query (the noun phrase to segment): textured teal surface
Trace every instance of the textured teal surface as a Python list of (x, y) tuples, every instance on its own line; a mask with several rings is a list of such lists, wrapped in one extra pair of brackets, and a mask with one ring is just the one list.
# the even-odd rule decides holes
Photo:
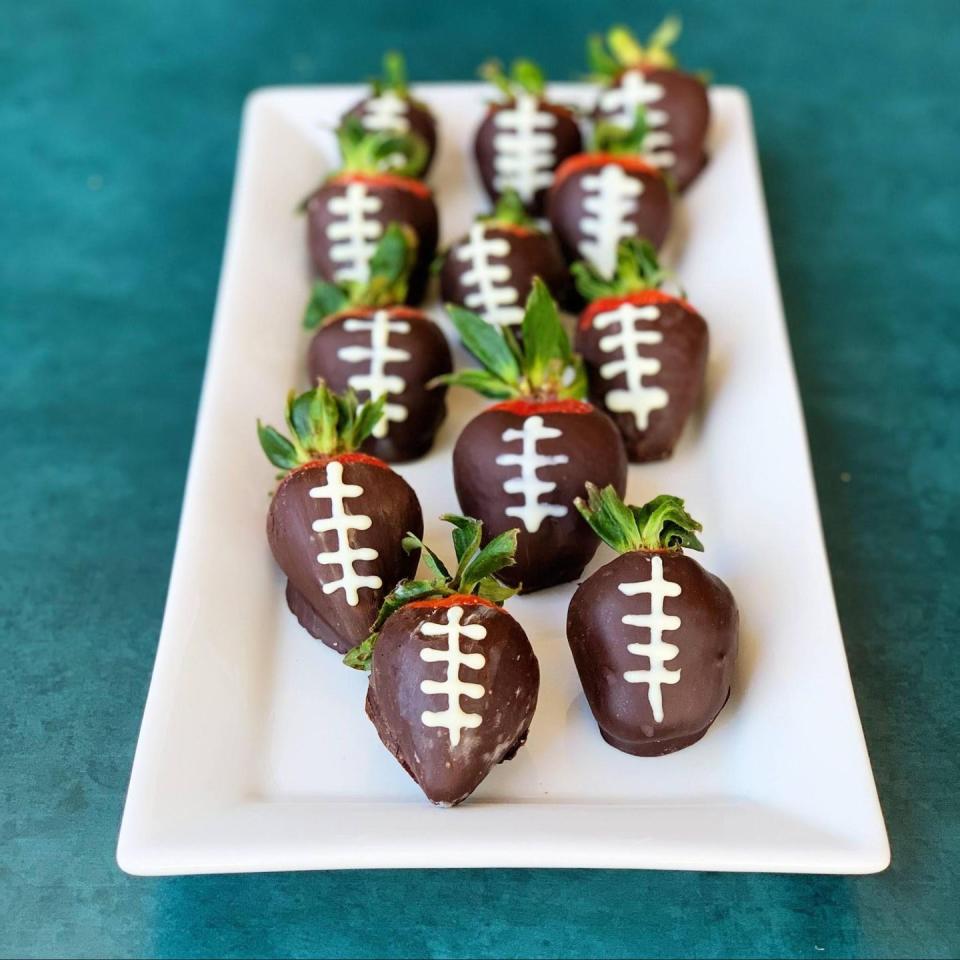
[(955, 0), (903, 3), (758, 0), (685, 4), (684, 59), (748, 89), (753, 99), (770, 211), (838, 599), (857, 695), (891, 837), (894, 865), (875, 878), (831, 878), (655, 873), (500, 871), (323, 874), (146, 880), (125, 877), (113, 863), (116, 833), (158, 633), (217, 281), (242, 97), (260, 84), (347, 81), (372, 73), (382, 47), (402, 46), (422, 79), (466, 79), (485, 55), (533, 54), (559, 79), (581, 70), (583, 33), (618, 18), (653, 22), (664, 9), (635, 3), (363, 4), (184, 2), (9, 2), (0, 13), (0, 287), (3, 458), (0, 713), (0, 953), (11, 956), (634, 956), (955, 956), (960, 951), (958, 773), (958, 537), (960, 329), (960, 118), (960, 18)]

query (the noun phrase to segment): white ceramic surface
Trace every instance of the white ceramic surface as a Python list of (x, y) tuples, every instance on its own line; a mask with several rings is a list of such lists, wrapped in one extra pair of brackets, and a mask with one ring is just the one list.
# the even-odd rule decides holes
[[(274, 473), (256, 445), (255, 418), (281, 425), (283, 397), (290, 386), (305, 387), (305, 335), (298, 325), (309, 287), (303, 220), (293, 210), (334, 161), (330, 124), (360, 92), (355, 86), (263, 89), (247, 102), (222, 280), (167, 606), (119, 839), (118, 860), (124, 871), (143, 874), (363, 867), (587, 866), (856, 873), (882, 870), (890, 860), (888, 844), (854, 700), (834, 603), (772, 254), (748, 102), (739, 89), (715, 88), (711, 166), (684, 199), (671, 249), (681, 281), (712, 326), (708, 397), (671, 461), (630, 469), (629, 496), (636, 503), (667, 490), (680, 495), (704, 525), (704, 564), (728, 583), (742, 607), (741, 651), (732, 698), (707, 736), (691, 748), (658, 760), (629, 757), (602, 742), (583, 698), (564, 637), (565, 614), (573, 584), (508, 602), (535, 646), (543, 670), (540, 702), (527, 745), (513, 761), (497, 767), (469, 801), (457, 809), (434, 809), (381, 745), (362, 709), (366, 680), (300, 629), (284, 605), (282, 580), (265, 543), (264, 518)], [(462, 233), (482, 204), (469, 146), (487, 92), (479, 85), (426, 85), (419, 91), (438, 113), (443, 144), (433, 176), (446, 240)], [(400, 469), (425, 504), (426, 539), (449, 555), (447, 526), (432, 517), (457, 509), (449, 461), (454, 438), (483, 402), (453, 390), (449, 417), (430, 456)], [(557, 86), (567, 101), (585, 101), (584, 86)], [(603, 547), (587, 572), (611, 557)]]

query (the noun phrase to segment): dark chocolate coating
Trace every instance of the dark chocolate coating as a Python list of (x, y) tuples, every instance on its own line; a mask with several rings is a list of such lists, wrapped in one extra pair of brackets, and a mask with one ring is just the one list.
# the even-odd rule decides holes
[(422, 513), (414, 491), (400, 476), (388, 468), (348, 457), (342, 460), (343, 483), (361, 485), (364, 494), (344, 501), (344, 511), (350, 514), (364, 513), (373, 521), (367, 530), (350, 530), (346, 535), (351, 548), (373, 547), (379, 554), (375, 560), (354, 560), (354, 568), (361, 576), (374, 575), (381, 577), (381, 587), (358, 589), (358, 605), (350, 606), (342, 588), (325, 595), (323, 585), (340, 579), (342, 567), (339, 563), (318, 563), (318, 553), (337, 551), (339, 535), (334, 531), (316, 532), (312, 526), (315, 520), (330, 519), (333, 510), (330, 498), (311, 498), (310, 488), (326, 486), (329, 461), (319, 461), (293, 471), (281, 483), (272, 500), (267, 519), (267, 536), (274, 558), (288, 578), (287, 600), (292, 612), (312, 635), (342, 654), (366, 638), (385, 597), (401, 579), (415, 575), (420, 551), (407, 555), (400, 545), (407, 530), (421, 537), (423, 528)]
[[(406, 308), (384, 308), (390, 320), (408, 323), (410, 332), (389, 331), (388, 349), (406, 351), (410, 359), (387, 361), (382, 368), (387, 377), (402, 377), (405, 387), (400, 393), (388, 393), (388, 403), (406, 408), (407, 414), (404, 420), (387, 419), (388, 431), (384, 437), (371, 436), (363, 444), (362, 451), (390, 462), (402, 462), (420, 458), (430, 449), (436, 432), (446, 415), (446, 386), (427, 389), (427, 383), (436, 376), (451, 372), (452, 362), (449, 346), (440, 328), (423, 313)], [(308, 368), (311, 384), (322, 378), (333, 391), (340, 393), (352, 386), (361, 402), (371, 398), (371, 391), (351, 382), (352, 378), (370, 375), (371, 361), (349, 362), (339, 357), (340, 349), (352, 347), (369, 350), (371, 346), (371, 330), (349, 331), (345, 328), (351, 319), (369, 322), (380, 311), (372, 309), (354, 309), (330, 318), (313, 337), (308, 350)]]
[[(497, 153), (495, 116), (503, 110), (514, 108), (515, 102), (491, 104), (475, 135), (475, 155), (478, 171), (485, 190), (494, 203), (502, 193), (495, 185), (496, 176), (495, 161)], [(581, 132), (575, 116), (568, 108), (540, 100), (537, 109), (552, 114), (557, 118), (557, 122), (550, 130), (555, 139), (554, 159), (550, 169), (555, 170), (565, 159), (581, 152), (583, 144)], [(534, 193), (532, 202), (524, 202), (529, 213), (538, 216), (543, 215), (549, 186), (545, 186)]]
[[(667, 122), (652, 129), (671, 134), (672, 142), (668, 149), (675, 154), (674, 162), (661, 168), (673, 176), (679, 189), (683, 190), (703, 171), (708, 159), (704, 147), (710, 121), (710, 107), (707, 87), (697, 76), (674, 69), (654, 69), (632, 68), (645, 74), (648, 81), (663, 87), (663, 94), (659, 99), (646, 104), (647, 110), (658, 110), (667, 113)], [(595, 121), (609, 119), (616, 111), (602, 109), (598, 103), (593, 115)], [(612, 86), (621, 87), (625, 76), (634, 71), (625, 71)]]
[[(520, 317), (536, 276), (541, 278), (555, 299), (566, 303), (570, 298), (570, 275), (559, 247), (553, 237), (534, 229), (486, 224), (482, 224), (484, 242), (502, 240), (510, 245), (506, 255), (486, 254), (487, 262), (493, 266), (509, 266), (510, 279), (498, 284), (500, 288), (510, 286), (518, 293), (514, 304)], [(473, 259), (468, 252), (472, 246), (472, 237), (468, 235), (461, 238), (450, 247), (445, 256), (440, 276), (442, 302), (459, 304), (489, 319), (481, 304), (472, 301), (478, 294), (478, 283), (465, 283), (465, 277), (473, 268)], [(519, 325), (511, 324), (517, 332)], [(462, 253), (468, 259), (460, 259)]]
[(309, 250), (318, 276), (327, 281), (336, 282), (338, 267), (343, 266), (331, 258), (331, 241), (326, 232), (331, 222), (342, 218), (333, 216), (327, 207), (331, 198), (345, 195), (351, 183), (363, 183), (368, 194), (380, 199), (380, 210), (367, 214), (368, 219), (379, 221), (384, 227), (394, 222), (410, 226), (418, 236), (417, 257), (410, 279), (407, 300), (409, 304), (418, 304), (423, 298), (429, 278), (430, 267), (436, 252), (439, 232), (438, 212), (432, 194), (422, 192), (425, 188), (417, 181), (408, 181), (410, 186), (402, 185), (405, 178), (353, 175), (330, 179), (310, 197), (307, 206)]
[(633, 413), (628, 411), (616, 412), (606, 406), (608, 394), (613, 390), (628, 390), (627, 374), (622, 372), (607, 380), (599, 372), (605, 364), (624, 358), (622, 348), (609, 351), (600, 350), (601, 339), (618, 332), (622, 326), (616, 322), (601, 330), (581, 322), (576, 333), (575, 348), (585, 361), (589, 379), (591, 400), (608, 413), (622, 434), (629, 460), (638, 463), (664, 459), (671, 455), (686, 422), (696, 405), (702, 391), (708, 355), (708, 328), (703, 318), (676, 299), (647, 301), (641, 297), (610, 301), (598, 314), (617, 309), (618, 304), (630, 302), (658, 307), (660, 318), (653, 321), (633, 321), (637, 329), (657, 331), (662, 335), (661, 343), (637, 345), (636, 351), (642, 356), (659, 360), (662, 369), (656, 374), (642, 376), (643, 387), (660, 387), (669, 396), (666, 406), (650, 411), (645, 429), (641, 430)]
[[(428, 149), (427, 159), (423, 170), (420, 175), (420, 179), (425, 178), (430, 170), (436, 151), (437, 143), (437, 122), (433, 114), (425, 104), (409, 97), (405, 99), (406, 107), (405, 116), (409, 124), (409, 129), (422, 138)], [(344, 114), (344, 118), (351, 116), (357, 116), (363, 123), (365, 120), (369, 103), (375, 97), (371, 95), (361, 100)], [(376, 132), (371, 128), (364, 124), (365, 129)]]
[[(476, 416), (460, 434), (453, 453), (454, 483), (463, 514), (482, 520), (485, 541), (513, 527), (519, 530), (515, 565), (505, 568), (497, 576), (527, 593), (576, 579), (596, 551), (599, 540), (572, 504), (575, 498), (583, 495), (588, 480), (602, 487), (612, 484), (621, 496), (625, 489), (627, 462), (619, 432), (607, 415), (585, 404), (586, 413), (539, 413), (533, 408), (528, 416), (495, 406)], [(503, 441), (505, 430), (520, 429), (530, 416), (542, 416), (545, 428), (560, 429), (560, 437), (538, 441), (536, 453), (545, 456), (567, 455), (568, 463), (538, 467), (537, 478), (556, 485), (555, 489), (539, 497), (540, 502), (566, 507), (566, 515), (544, 518), (536, 532), (528, 532), (521, 518), (505, 513), (508, 507), (522, 507), (525, 497), (519, 492), (507, 493), (504, 488), (505, 481), (520, 476), (520, 466), (497, 464), (498, 455), (520, 453), (521, 440)]]
[(622, 161), (597, 155), (596, 162), (586, 166), (578, 167), (555, 181), (548, 198), (547, 212), (555, 234), (568, 261), (587, 259), (580, 246), (587, 238), (580, 227), (583, 216), (592, 216), (584, 209), (584, 201), (587, 195), (583, 185), (584, 177), (597, 174), (608, 164), (618, 164), (628, 175), (642, 182), (643, 191), (637, 199), (634, 211), (625, 217), (634, 230), (632, 236), (647, 238), (657, 249), (661, 246), (669, 231), (671, 216), (671, 202), (668, 188), (662, 176), (633, 166), (626, 160)]
[[(620, 555), (582, 583), (570, 603), (567, 620), (567, 636), (585, 694), (604, 739), (619, 750), (639, 756), (660, 756), (690, 745), (702, 737), (728, 699), (738, 650), (739, 615), (734, 598), (724, 583), (680, 551), (639, 551)], [(622, 623), (623, 616), (650, 614), (652, 597), (647, 593), (628, 596), (619, 589), (620, 584), (650, 581), (654, 556), (662, 559), (662, 578), (680, 586), (681, 594), (663, 598), (664, 613), (681, 618), (678, 629), (663, 631), (662, 640), (679, 648), (676, 656), (662, 664), (669, 671), (680, 670), (679, 682), (661, 685), (663, 720), (656, 722), (649, 698), (649, 682), (626, 682), (625, 672), (650, 669), (650, 657), (629, 652), (628, 645), (651, 643), (651, 629)]]
[[(476, 603), (476, 598), (464, 597), (445, 600), (443, 606), (414, 604), (401, 608), (388, 619), (381, 632), (374, 651), (366, 709), (382, 741), (434, 804), (455, 805), (471, 794), (496, 764), (513, 757), (524, 742), (537, 702), (539, 686), (539, 664), (521, 625), (502, 609)], [(459, 680), (482, 685), (484, 692), (481, 698), (460, 697), (460, 708), (483, 719), (477, 727), (461, 729), (459, 743), (453, 746), (451, 732), (445, 727), (424, 725), (422, 718), (424, 711), (441, 712), (448, 708), (447, 694), (424, 693), (420, 687), (423, 680), (445, 681), (449, 665), (444, 661), (426, 662), (420, 657), (423, 649), (447, 650), (449, 640), (444, 636), (425, 636), (419, 629), (424, 622), (446, 625), (449, 611), (456, 605), (461, 605), (463, 626), (482, 625), (487, 635), (477, 640), (460, 634), (459, 647), (464, 654), (482, 653), (485, 663), (479, 670), (460, 665)]]

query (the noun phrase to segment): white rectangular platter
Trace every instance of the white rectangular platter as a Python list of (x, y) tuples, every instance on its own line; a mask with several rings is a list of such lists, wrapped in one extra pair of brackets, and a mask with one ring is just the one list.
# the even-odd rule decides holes
[[(523, 623), (542, 665), (541, 697), (527, 746), (510, 762), (497, 767), (471, 799), (457, 809), (435, 809), (383, 747), (362, 709), (367, 679), (301, 630), (284, 605), (283, 580), (268, 551), (263, 525), (274, 474), (255, 441), (255, 418), (280, 425), (286, 390), (306, 386), (301, 315), (310, 288), (302, 219), (293, 210), (335, 162), (331, 124), (363, 92), (357, 87), (269, 88), (252, 95), (246, 106), (225, 259), (166, 612), (120, 833), (118, 861), (128, 873), (157, 874), (374, 867), (605, 867), (849, 873), (880, 871), (890, 862), (888, 844), (850, 682), (832, 591), (772, 253), (748, 101), (737, 88), (713, 89), (712, 164), (680, 204), (678, 229), (669, 246), (680, 280), (711, 325), (711, 353), (706, 400), (671, 461), (630, 468), (628, 498), (639, 503), (662, 491), (679, 494), (704, 525), (704, 564), (729, 584), (742, 609), (741, 651), (732, 699), (702, 742), (669, 757), (639, 760), (603, 743), (582, 695), (564, 635), (565, 614), (574, 584), (511, 600), (507, 608)], [(425, 85), (418, 92), (438, 113), (443, 143), (433, 177), (446, 241), (462, 233), (484, 204), (469, 149), (488, 92), (477, 84)], [(429, 457), (400, 469), (424, 503), (426, 539), (450, 557), (448, 528), (435, 518), (457, 509), (449, 460), (455, 437), (484, 401), (452, 390), (449, 416)], [(587, 88), (568, 84), (553, 91), (567, 102), (588, 102)], [(612, 556), (602, 547), (587, 573)]]

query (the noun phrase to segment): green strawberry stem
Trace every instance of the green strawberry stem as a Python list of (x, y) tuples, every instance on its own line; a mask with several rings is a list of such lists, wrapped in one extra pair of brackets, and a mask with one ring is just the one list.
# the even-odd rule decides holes
[(499, 197), (492, 213), (478, 216), (476, 220), (493, 225), (518, 226), (534, 230), (538, 229), (536, 222), (527, 212), (517, 192), (511, 188), (507, 188)]
[(361, 405), (352, 389), (340, 395), (333, 393), (321, 380), (315, 388), (299, 395), (292, 391), (288, 394), (285, 415), (289, 436), (284, 436), (274, 428), (257, 421), (258, 438), (265, 454), (272, 464), (286, 473), (312, 461), (355, 451), (372, 432), (384, 414), (386, 394)]
[(388, 51), (383, 55), (382, 65), (383, 75), (370, 80), (374, 95), (378, 96), (386, 91), (390, 91), (402, 98), (409, 99), (409, 93), (406, 63), (403, 54), (398, 51)]
[(594, 125), (590, 138), (590, 152), (618, 155), (638, 155), (643, 153), (644, 144), (648, 131), (645, 109), (642, 105), (637, 107), (633, 126), (627, 127), (608, 120), (602, 120)]
[(416, 177), (422, 173), (428, 158), (428, 146), (420, 136), (412, 132), (401, 133), (394, 131), (367, 131), (359, 117), (347, 116), (335, 132), (342, 156), (342, 166), (333, 176), (345, 173), (359, 173), (368, 174), (389, 173), (397, 176)]
[(669, 16), (652, 32), (645, 45), (641, 44), (634, 34), (625, 26), (616, 26), (610, 29), (605, 36), (592, 34), (587, 40), (587, 56), (592, 78), (595, 82), (610, 84), (625, 70), (637, 67), (662, 68), (668, 69), (677, 67), (677, 59), (670, 49), (680, 36), (682, 29), (682, 22), (678, 16)]
[(372, 308), (402, 304), (406, 299), (410, 275), (416, 260), (418, 238), (415, 231), (407, 225), (390, 223), (378, 243), (369, 263), (369, 278), (365, 281), (347, 281), (339, 283), (315, 281), (303, 318), (303, 326), (308, 329), (315, 329), (329, 317), (349, 308), (363, 307)]
[(514, 60), (508, 74), (501, 63), (494, 59), (483, 64), (479, 71), (481, 77), (496, 87), (510, 100), (515, 100), (519, 95), (526, 94), (539, 98), (544, 95), (546, 87), (546, 78), (541, 68), (531, 60), (525, 59)]
[(497, 536), (481, 549), (483, 523), (472, 518), (445, 514), (441, 519), (453, 524), (452, 537), (458, 566), (452, 574), (438, 556), (420, 538), (408, 533), (401, 543), (407, 554), (418, 548), (433, 577), (425, 580), (404, 580), (386, 597), (366, 639), (344, 656), (343, 663), (355, 669), (368, 671), (380, 631), (389, 617), (402, 607), (414, 601), (458, 595), (475, 595), (499, 606), (518, 591), (500, 582), (496, 575), (502, 568), (514, 564), (518, 530), (511, 529)]
[(577, 290), (588, 303), (605, 298), (620, 297), (647, 290), (659, 289), (667, 280), (672, 279), (671, 273), (660, 266), (656, 250), (649, 241), (638, 238), (626, 238), (618, 244), (616, 265), (613, 275), (608, 278), (587, 261), (578, 261), (571, 265), (571, 270)]
[(482, 365), (483, 369), (460, 370), (437, 378), (429, 385), (444, 384), (469, 388), (489, 398), (501, 400), (527, 398), (537, 400), (584, 399), (587, 392), (587, 379), (582, 359), (573, 352), (568, 335), (561, 322), (556, 305), (545, 284), (537, 277), (527, 301), (521, 328), (522, 344), (508, 328), (489, 324), (474, 312), (450, 303), (446, 308), (466, 347)]
[(586, 483), (587, 500), (578, 497), (574, 502), (577, 509), (597, 535), (618, 553), (624, 553), (641, 550), (681, 550), (685, 548), (702, 551), (703, 547), (696, 535), (703, 527), (687, 513), (682, 499), (669, 495), (659, 495), (641, 507), (626, 505), (611, 485), (601, 489), (590, 483)]

